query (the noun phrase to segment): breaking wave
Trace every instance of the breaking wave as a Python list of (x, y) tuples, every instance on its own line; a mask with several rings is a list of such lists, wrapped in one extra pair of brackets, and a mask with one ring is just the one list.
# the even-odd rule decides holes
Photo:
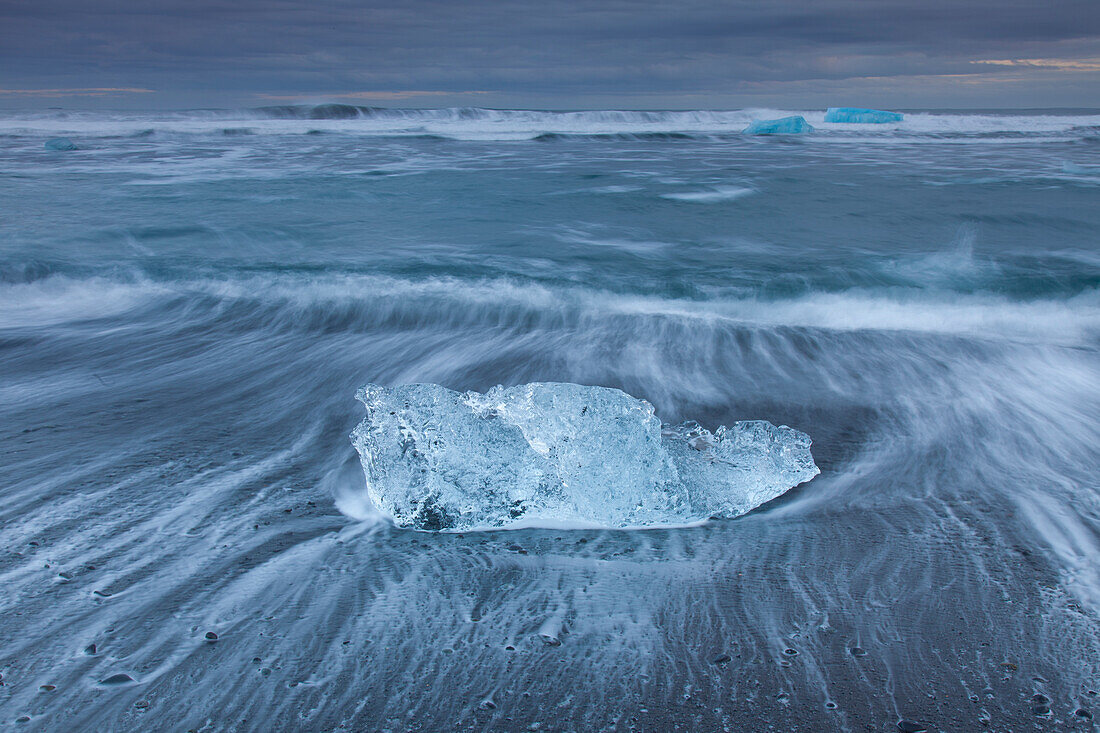
[(328, 132), (367, 136), (398, 137), (438, 136), (444, 138), (493, 141), (578, 139), (667, 142), (737, 136), (752, 121), (795, 115), (802, 115), (815, 128), (814, 139), (867, 142), (926, 137), (941, 141), (955, 137), (972, 142), (986, 137), (994, 141), (1091, 138), (1100, 126), (1100, 114), (1088, 111), (1065, 114), (908, 112), (901, 122), (873, 126), (825, 123), (825, 110), (758, 109), (661, 111), (598, 110), (569, 112), (475, 108), (404, 109), (334, 104), (273, 106), (244, 110), (201, 110), (177, 112), (107, 113), (64, 111), (37, 113), (6, 112), (0, 115), (0, 135), (66, 135), (91, 138), (146, 137), (156, 134), (298, 134)]

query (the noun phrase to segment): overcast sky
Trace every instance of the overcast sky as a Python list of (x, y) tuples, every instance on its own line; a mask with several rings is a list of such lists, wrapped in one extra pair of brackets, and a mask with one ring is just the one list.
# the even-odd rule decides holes
[(797, 109), (840, 105), (896, 107), (1100, 107), (1100, 0), (680, 0), (676, 2), (639, 2), (635, 0), (362, 0), (0, 0), (0, 107), (108, 107), (115, 108), (244, 107), (291, 102), (338, 101), (387, 106), (467, 106), (549, 108), (724, 108), (770, 106)]

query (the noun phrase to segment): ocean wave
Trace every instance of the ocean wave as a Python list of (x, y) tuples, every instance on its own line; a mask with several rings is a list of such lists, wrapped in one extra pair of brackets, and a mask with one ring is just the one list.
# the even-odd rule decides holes
[(587, 140), (596, 142), (605, 141), (666, 141), (705, 140), (714, 139), (718, 135), (692, 134), (681, 132), (639, 132), (601, 133), (564, 133), (555, 132), (538, 134), (531, 139), (544, 142), (557, 141)]
[(111, 137), (157, 133), (222, 135), (225, 129), (251, 129), (257, 134), (302, 134), (321, 131), (370, 136), (406, 136), (429, 135), (468, 140), (554, 140), (586, 138), (668, 142), (688, 139), (737, 136), (752, 121), (799, 114), (815, 127), (814, 139), (843, 140), (854, 137), (864, 142), (930, 136), (943, 139), (982, 140), (1093, 138), (1100, 127), (1100, 113), (1077, 112), (1048, 114), (908, 112), (903, 121), (874, 126), (824, 123), (824, 110), (759, 109), (660, 111), (601, 110), (583, 111), (500, 110), (481, 108), (402, 109), (337, 104), (276, 106), (244, 110), (202, 110), (175, 112), (56, 112), (42, 113), (6, 112), (0, 115), (0, 135)]
[(855, 288), (834, 292), (813, 292), (787, 298), (768, 298), (755, 291), (712, 291), (706, 299), (671, 298), (502, 278), (471, 280), (449, 277), (430, 277), (416, 280), (376, 275), (280, 275), (171, 281), (138, 277), (122, 280), (98, 276), (83, 278), (55, 275), (25, 282), (0, 283), (0, 328), (21, 328), (93, 319), (148, 308), (178, 308), (194, 319), (203, 311), (229, 325), (235, 317), (251, 328), (259, 318), (268, 328), (363, 328), (435, 326), (532, 327), (576, 327), (603, 319), (636, 319), (640, 328), (661, 321), (762, 328), (813, 329), (827, 331), (894, 331), (1089, 346), (1100, 333), (1100, 291), (1092, 289), (1067, 298), (1015, 300), (992, 294), (969, 294), (896, 288)]

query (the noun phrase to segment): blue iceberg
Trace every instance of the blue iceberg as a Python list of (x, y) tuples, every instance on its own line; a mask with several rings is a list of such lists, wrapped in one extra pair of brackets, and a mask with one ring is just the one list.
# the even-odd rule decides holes
[(458, 531), (524, 526), (595, 526), (621, 528), (685, 524), (741, 515), (817, 475), (807, 434), (763, 421), (738, 422), (711, 432), (693, 422), (665, 426), (655, 417), (653, 406), (616, 389), (560, 383), (536, 383), (462, 394), (431, 383), (387, 388), (368, 384), (356, 394), (368, 412), (351, 436), (365, 472), (367, 493), (373, 504), (400, 526), (423, 530)]
[(45, 144), (45, 149), (56, 151), (64, 151), (75, 150), (77, 146), (68, 138), (61, 137), (48, 140)]
[(878, 110), (858, 108), (828, 108), (824, 119), (825, 123), (862, 123), (879, 124), (903, 121), (904, 115), (900, 113)]
[(763, 120), (755, 121), (743, 130), (742, 134), (753, 135), (782, 134), (799, 134), (813, 131), (813, 127), (801, 116), (790, 116), (772, 120)]

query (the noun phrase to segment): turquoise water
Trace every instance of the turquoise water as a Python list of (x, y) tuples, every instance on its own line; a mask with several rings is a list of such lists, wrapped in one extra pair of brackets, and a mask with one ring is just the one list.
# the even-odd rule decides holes
[[(1100, 495), (1100, 112), (909, 113), (896, 125), (828, 125), (821, 110), (648, 113), (599, 112), (393, 111), (328, 107), (173, 113), (3, 113), (0, 117), (0, 516), (4, 529), (0, 710), (39, 729), (524, 729), (882, 729), (907, 719), (941, 730), (1090, 724), (1100, 672)], [(532, 529), (444, 536), (395, 529), (370, 508), (349, 434), (363, 416), (354, 391), (365, 384), (437, 383), (460, 391), (536, 381), (612, 386), (649, 401), (664, 421), (697, 420), (708, 428), (758, 418), (808, 433), (821, 475), (745, 517), (692, 527), (638, 531)], [(739, 134), (751, 120), (803, 114), (815, 132), (757, 139)], [(78, 149), (51, 152), (45, 141), (68, 136)], [(132, 682), (100, 684), (120, 672)]]

